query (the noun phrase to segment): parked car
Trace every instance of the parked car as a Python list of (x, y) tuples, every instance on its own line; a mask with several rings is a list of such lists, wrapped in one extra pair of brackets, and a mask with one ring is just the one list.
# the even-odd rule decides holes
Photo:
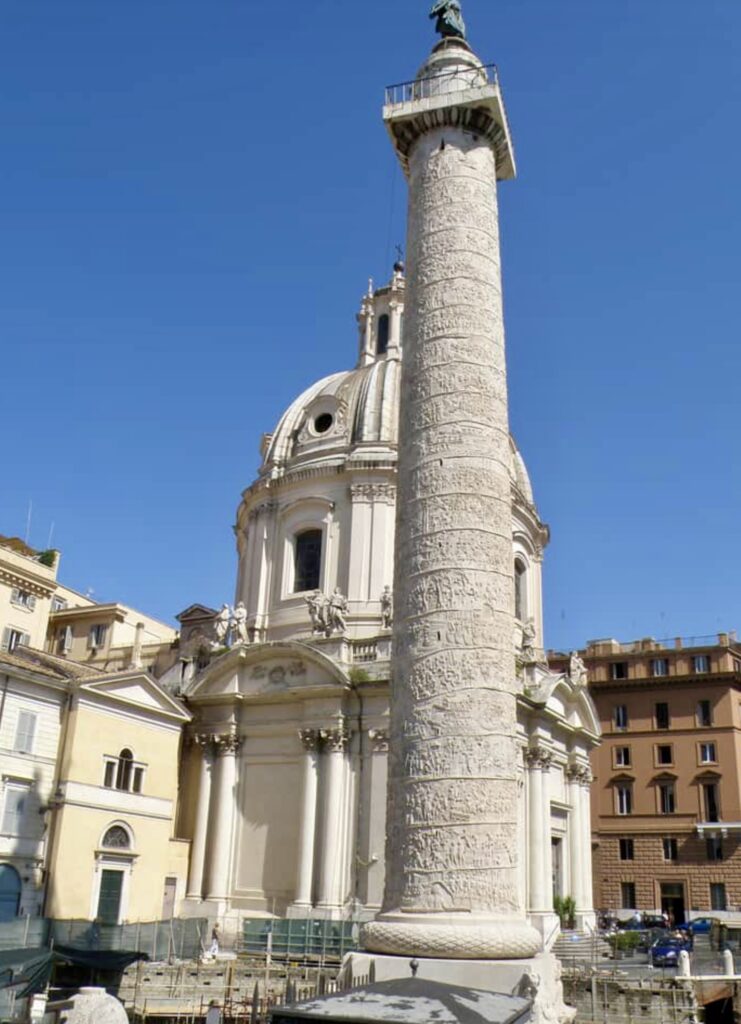
[(692, 934), (705, 934), (709, 933), (713, 924), (718, 919), (708, 916), (694, 918), (688, 922), (689, 929), (691, 930)]
[(690, 937), (678, 937), (674, 935), (669, 934), (657, 939), (651, 946), (649, 950), (649, 962), (654, 966), (677, 966), (679, 958), (679, 954), (683, 950), (689, 953), (692, 949), (692, 942)]

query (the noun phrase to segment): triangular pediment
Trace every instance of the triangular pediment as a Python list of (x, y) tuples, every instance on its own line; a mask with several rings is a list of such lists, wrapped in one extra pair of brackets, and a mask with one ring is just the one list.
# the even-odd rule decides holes
[(248, 644), (234, 648), (209, 665), (194, 681), (188, 692), (189, 700), (209, 699), (232, 696), (248, 700), (284, 700), (300, 694), (331, 692), (349, 685), (346, 669), (332, 658), (307, 644), (299, 642)]
[(191, 621), (196, 621), (213, 618), (217, 615), (217, 610), (197, 603), (191, 605), (176, 616), (177, 621), (181, 623), (187, 623)]
[(191, 717), (183, 705), (172, 697), (147, 673), (139, 671), (129, 671), (106, 676), (85, 684), (79, 688), (80, 692), (118, 703), (131, 709), (135, 708), (173, 718), (178, 718), (184, 722), (189, 721)]

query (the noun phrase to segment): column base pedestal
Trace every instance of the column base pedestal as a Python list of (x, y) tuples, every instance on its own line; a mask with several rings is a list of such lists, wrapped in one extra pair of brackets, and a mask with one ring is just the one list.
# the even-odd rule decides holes
[(339, 979), (341, 987), (385, 981), (411, 976), (410, 959), (417, 959), (417, 977), (453, 985), (524, 997), (533, 999), (531, 1024), (572, 1024), (577, 1010), (564, 1004), (561, 977), (561, 964), (550, 952), (519, 960), (470, 960), (383, 955), (359, 952), (348, 954), (343, 961)]
[(501, 918), (486, 915), (433, 913), (424, 914), (393, 911), (383, 913), (363, 927), (361, 942), (364, 948), (369, 951), (397, 956), (424, 956), (466, 960), (475, 959), (522, 959), (536, 955), (543, 947), (542, 935), (523, 917)]

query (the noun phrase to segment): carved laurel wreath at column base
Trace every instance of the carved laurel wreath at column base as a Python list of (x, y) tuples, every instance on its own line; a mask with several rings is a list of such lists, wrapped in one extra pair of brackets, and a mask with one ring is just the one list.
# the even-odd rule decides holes
[(524, 920), (486, 920), (463, 922), (437, 923), (427, 915), (409, 916), (394, 915), (388, 919), (379, 918), (365, 925), (361, 932), (361, 945), (368, 951), (386, 954), (461, 959), (524, 959), (535, 955), (543, 948), (540, 934)]

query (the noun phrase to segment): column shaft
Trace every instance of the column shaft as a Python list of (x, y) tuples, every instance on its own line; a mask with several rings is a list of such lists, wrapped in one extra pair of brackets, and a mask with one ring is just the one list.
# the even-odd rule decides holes
[(341, 729), (323, 731), (321, 733), (324, 746), (322, 795), (323, 811), (323, 824), (321, 846), (321, 857), (319, 877), (318, 906), (327, 908), (339, 906), (340, 898), (339, 892), (341, 857), (341, 829), (343, 817), (344, 783), (346, 735)]
[(203, 735), (198, 737), (198, 742), (201, 749), (201, 757), (194, 832), (191, 847), (187, 898), (201, 899), (203, 894), (203, 884), (211, 793), (213, 759), (210, 736)]
[(593, 908), (592, 873), (593, 869), (592, 860), (590, 789), (591, 772), (585, 768), (579, 788), (581, 792), (581, 824), (582, 846), (582, 880), (581, 909), (586, 912), (591, 912)]
[(230, 872), (233, 831), (233, 823), (236, 819), (236, 805), (237, 755), (240, 743), (238, 737), (229, 735), (217, 738), (216, 774), (213, 797), (215, 801), (214, 810), (211, 820), (212, 834), (210, 848), (210, 866), (207, 899), (224, 900), (229, 898), (231, 892), (230, 881)]
[(300, 730), (300, 736), (305, 749), (302, 770), (302, 792), (301, 815), (299, 830), (298, 857), (295, 894), (294, 903), (298, 906), (308, 908), (312, 907), (314, 867), (314, 856), (316, 832), (317, 796), (317, 752), (318, 730)]
[(570, 805), (569, 828), (569, 858), (570, 880), (570, 894), (576, 902), (577, 911), (583, 910), (584, 868), (582, 855), (583, 847), (582, 806), (581, 788), (571, 769), (569, 773), (569, 801)]
[[(540, 913), (551, 909), (546, 903), (546, 893), (544, 885), (546, 871), (543, 829), (544, 780), (542, 771), (536, 759), (528, 756), (528, 808), (529, 832), (528, 841), (529, 863), (529, 911)], [(531, 755), (535, 752), (527, 751)]]

